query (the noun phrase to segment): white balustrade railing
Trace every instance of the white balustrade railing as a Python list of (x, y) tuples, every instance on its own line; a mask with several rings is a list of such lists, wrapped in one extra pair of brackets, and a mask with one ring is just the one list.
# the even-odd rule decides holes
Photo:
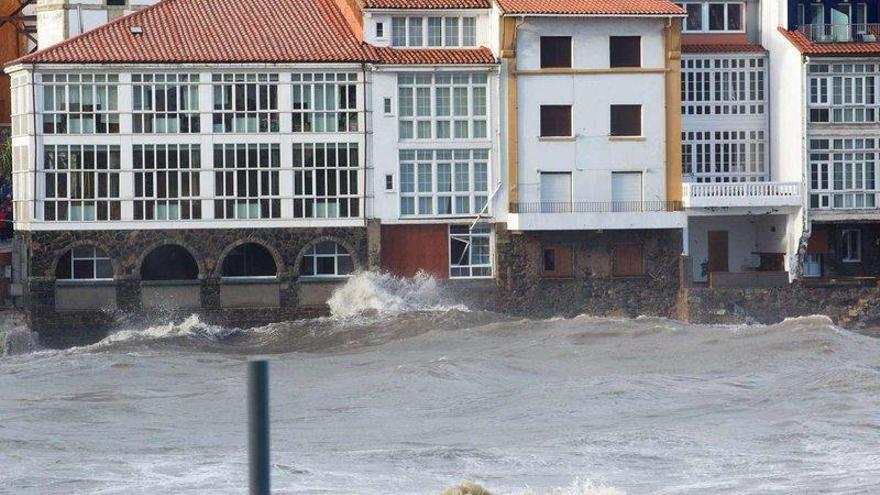
[(800, 203), (802, 187), (801, 183), (795, 182), (736, 182), (732, 183), (683, 183), (683, 198), (686, 206), (708, 206), (717, 204), (719, 206), (760, 206), (768, 204), (789, 204), (796, 205)]

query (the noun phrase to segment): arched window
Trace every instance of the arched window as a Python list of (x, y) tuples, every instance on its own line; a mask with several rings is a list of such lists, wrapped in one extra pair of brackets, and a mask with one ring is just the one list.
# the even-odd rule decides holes
[(274, 277), (277, 273), (277, 267), (274, 259), (272, 255), (264, 246), (254, 243), (247, 243), (238, 246), (228, 253), (224, 259), (221, 273), (223, 277)]
[(169, 244), (157, 247), (144, 258), (140, 271), (142, 281), (194, 280), (197, 279), (199, 271), (197, 262), (188, 250), (178, 245)]
[(94, 246), (88, 245), (75, 247), (65, 253), (60, 259), (56, 268), (56, 279), (61, 280), (113, 280), (113, 269), (110, 259), (103, 250)]
[(330, 241), (325, 241), (310, 246), (303, 257), (301, 266), (300, 275), (304, 277), (342, 277), (350, 275), (354, 270), (354, 266), (352, 256), (340, 244)]

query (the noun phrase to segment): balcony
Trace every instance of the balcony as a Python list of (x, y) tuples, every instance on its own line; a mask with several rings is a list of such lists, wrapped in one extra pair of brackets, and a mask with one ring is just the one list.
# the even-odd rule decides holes
[(798, 31), (805, 35), (811, 42), (818, 43), (848, 43), (852, 42), (861, 43), (877, 43), (880, 38), (880, 24), (874, 24), (858, 23), (848, 24), (840, 23), (838, 24), (812, 24), (802, 25), (798, 27)]
[(573, 202), (533, 202), (511, 203), (508, 218), (509, 230), (520, 231), (559, 230), (616, 230), (639, 229), (666, 229), (683, 228), (686, 224), (682, 203), (677, 201), (621, 201), (599, 202), (577, 201)]
[(802, 205), (802, 199), (801, 184), (797, 182), (735, 182), (731, 183), (683, 183), (683, 204), (685, 208), (755, 208), (778, 207), (798, 207)]

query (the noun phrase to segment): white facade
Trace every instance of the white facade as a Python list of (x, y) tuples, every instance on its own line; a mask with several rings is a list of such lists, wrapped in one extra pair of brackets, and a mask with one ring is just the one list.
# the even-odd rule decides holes
[(38, 0), (37, 11), (38, 47), (46, 48), (59, 42), (87, 31), (147, 6), (157, 3), (157, 0)]
[[(663, 211), (636, 213), (666, 202), (666, 129), (664, 19), (584, 18), (558, 18), (528, 17), (517, 23), (516, 48), (518, 108), (518, 206), (509, 219), (511, 230), (557, 230), (651, 228), (681, 228), (684, 215)], [(541, 69), (541, 36), (548, 37), (571, 37), (571, 69)], [(628, 69), (610, 67), (610, 40), (612, 36), (640, 37), (640, 68)], [(571, 106), (571, 135), (547, 137), (541, 135), (541, 106)], [(610, 126), (612, 105), (640, 106), (640, 134), (631, 136), (612, 136)], [(570, 174), (571, 191), (568, 197), (542, 198), (541, 175)], [(640, 191), (628, 191), (625, 198), (615, 198), (612, 185), (614, 173), (639, 174)], [(563, 205), (560, 212), (553, 205)]]
[[(120, 67), (85, 70), (61, 67), (38, 69), (32, 95), (39, 115), (31, 114), (30, 71), (21, 66), (11, 73), (18, 96), (26, 99), (16, 107), (16, 132), (13, 136), (16, 228), (20, 230), (149, 229), (306, 226), (362, 226), (365, 222), (366, 121), (363, 68), (358, 64), (330, 66), (326, 64), (261, 67), (222, 66)], [(162, 173), (186, 149), (188, 165), (179, 160), (174, 181)], [(190, 132), (169, 132), (168, 126), (187, 120)], [(167, 159), (139, 153), (158, 153), (158, 145)], [(317, 102), (319, 94), (326, 105), (323, 110)], [(152, 129), (144, 126), (144, 117), (152, 122)], [(303, 118), (312, 124), (303, 129)], [(34, 136), (33, 122), (40, 131)]]

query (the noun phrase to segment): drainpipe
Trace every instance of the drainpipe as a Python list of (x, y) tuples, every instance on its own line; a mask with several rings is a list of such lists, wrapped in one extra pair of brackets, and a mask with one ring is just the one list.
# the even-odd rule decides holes
[(803, 189), (802, 208), (802, 217), (803, 231), (796, 250), (794, 254), (794, 259), (790, 263), (790, 282), (800, 277), (801, 273), (801, 265), (800, 261), (802, 254), (806, 255), (806, 248), (812, 231), (809, 216), (809, 175), (807, 171), (808, 135), (807, 122), (808, 114), (807, 101), (806, 97), (808, 88), (807, 77), (807, 67), (811, 62), (810, 56), (803, 56), (801, 67), (801, 98), (800, 106), (802, 111), (801, 126), (801, 143), (802, 159), (800, 164), (801, 172), (801, 182)]
[(37, 171), (38, 169), (38, 159), (37, 128), (38, 130), (37, 121), (36, 88), (36, 77), (35, 64), (31, 63), (32, 115), (33, 129), (33, 140), (34, 144), (33, 151), (34, 178), (33, 183), (33, 205), (32, 220), (36, 220), (37, 207), (38, 177)]

